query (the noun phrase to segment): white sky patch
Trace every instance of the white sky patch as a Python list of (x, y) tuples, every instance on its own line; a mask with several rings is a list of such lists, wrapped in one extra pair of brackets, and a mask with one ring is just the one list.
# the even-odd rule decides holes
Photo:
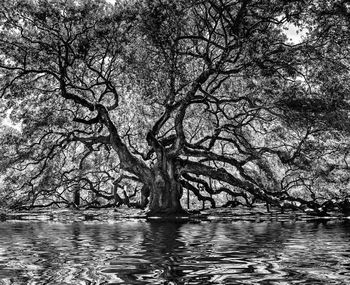
[(288, 38), (288, 42), (289, 42), (293, 44), (297, 44), (301, 42), (306, 35), (306, 33), (307, 31), (300, 28), (292, 24), (288, 23), (289, 24), (285, 24), (285, 34)]

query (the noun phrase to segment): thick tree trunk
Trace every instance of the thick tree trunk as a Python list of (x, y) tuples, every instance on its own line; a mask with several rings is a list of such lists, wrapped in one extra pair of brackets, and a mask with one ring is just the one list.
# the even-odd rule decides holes
[(177, 181), (173, 175), (169, 175), (169, 173), (164, 171), (157, 166), (154, 170), (154, 177), (152, 185), (150, 187), (150, 202), (148, 208), (148, 215), (182, 215), (187, 213), (182, 207), (180, 201), (182, 194), (182, 188), (181, 184)]
[(149, 145), (153, 147), (157, 157), (157, 161), (152, 170), (152, 178), (146, 186), (150, 191), (150, 202), (148, 206), (148, 216), (155, 215), (182, 215), (187, 213), (182, 207), (180, 201), (182, 194), (182, 185), (177, 181), (178, 174), (175, 168), (174, 162), (171, 156), (168, 155), (167, 151), (164, 147), (155, 137), (154, 133), (152, 131), (147, 134), (147, 141)]

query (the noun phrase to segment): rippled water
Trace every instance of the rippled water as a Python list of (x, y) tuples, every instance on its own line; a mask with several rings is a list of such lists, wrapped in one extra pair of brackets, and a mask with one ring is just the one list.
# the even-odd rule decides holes
[(122, 221), (111, 223), (73, 223), (69, 224), (44, 222), (0, 222), (0, 284), (190, 284), (350, 284), (350, 222), (326, 223), (258, 223), (236, 222), (232, 223), (214, 222), (190, 223), (185, 224), (177, 223), (134, 221)]

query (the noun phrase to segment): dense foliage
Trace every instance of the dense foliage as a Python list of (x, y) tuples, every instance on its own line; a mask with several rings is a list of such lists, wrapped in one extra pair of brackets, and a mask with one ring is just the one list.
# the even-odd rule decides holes
[[(350, 6), (348, 1), (319, 1), (197, 0), (163, 0), (118, 1), (112, 4), (99, 0), (37, 0), (13, 1), (5, 0), (0, 5), (0, 84), (1, 94), (0, 109), (4, 118), (10, 109), (12, 122), (22, 124), (19, 131), (2, 126), (0, 168), (3, 177), (0, 196), (1, 204), (14, 208), (71, 205), (78, 207), (101, 207), (124, 203), (130, 205), (129, 197), (138, 197), (131, 204), (149, 209), (152, 214), (182, 212), (184, 188), (200, 201), (208, 201), (212, 207), (224, 204), (233, 206), (240, 204), (251, 206), (258, 200), (283, 208), (309, 209), (320, 215), (334, 209), (348, 212), (349, 157), (348, 145), (349, 125), (349, 20)], [(287, 38), (290, 28), (299, 28), (305, 35), (296, 42)]]

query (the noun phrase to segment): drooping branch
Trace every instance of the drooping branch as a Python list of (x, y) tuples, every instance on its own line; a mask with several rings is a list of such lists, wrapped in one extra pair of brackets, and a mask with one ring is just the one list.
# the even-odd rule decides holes
[(182, 179), (181, 178), (180, 182), (183, 187), (189, 190), (197, 197), (199, 201), (209, 201), (211, 204), (212, 208), (216, 208), (216, 204), (215, 200), (211, 197), (209, 196), (205, 196), (200, 193), (200, 190), (187, 181)]
[(225, 182), (233, 186), (241, 189), (246, 191), (252, 195), (260, 199), (267, 201), (272, 204), (280, 206), (280, 200), (273, 196), (268, 194), (268, 191), (261, 188), (248, 181), (244, 181), (235, 177), (235, 176), (231, 174), (226, 170), (222, 168), (216, 168), (196, 162), (191, 161), (187, 160), (182, 160), (178, 159), (178, 163), (180, 164), (179, 168), (181, 169), (179, 173), (191, 173), (197, 175), (203, 175), (215, 179), (219, 181)]
[[(201, 189), (205, 190), (210, 196), (211, 197), (214, 195), (218, 195), (222, 193), (225, 193), (232, 197), (241, 197), (246, 201), (246, 205), (251, 205), (251, 203), (248, 196), (244, 191), (240, 192), (233, 191), (231, 187), (231, 189), (227, 187), (219, 187), (215, 189), (208, 184), (208, 182), (201, 178), (193, 176), (187, 173), (186, 173), (182, 175), (185, 179), (198, 184), (199, 185), (201, 185)], [(212, 180), (212, 177), (208, 178)]]

